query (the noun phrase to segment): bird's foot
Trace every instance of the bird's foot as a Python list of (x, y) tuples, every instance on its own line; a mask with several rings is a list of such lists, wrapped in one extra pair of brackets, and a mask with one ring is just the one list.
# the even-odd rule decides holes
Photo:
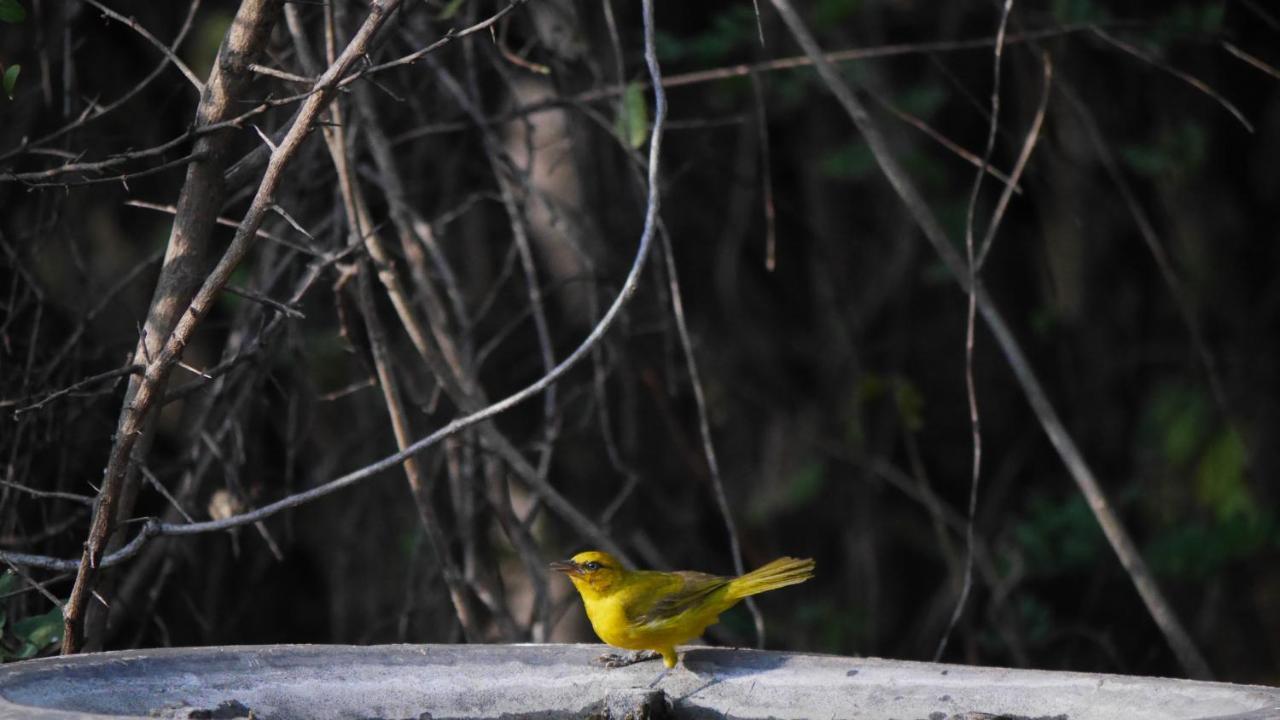
[(646, 661), (661, 658), (660, 654), (654, 651), (644, 650), (646, 651), (635, 651), (627, 653), (604, 653), (597, 658), (597, 662), (609, 669), (623, 667)]

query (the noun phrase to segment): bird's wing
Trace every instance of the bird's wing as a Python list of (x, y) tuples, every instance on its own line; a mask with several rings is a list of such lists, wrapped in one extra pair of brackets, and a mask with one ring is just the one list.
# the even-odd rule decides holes
[(651, 592), (639, 594), (626, 608), (627, 620), (636, 625), (649, 625), (660, 624), (677, 618), (690, 609), (707, 600), (713, 593), (727, 585), (729, 578), (691, 571), (673, 573), (655, 573), (654, 586)]

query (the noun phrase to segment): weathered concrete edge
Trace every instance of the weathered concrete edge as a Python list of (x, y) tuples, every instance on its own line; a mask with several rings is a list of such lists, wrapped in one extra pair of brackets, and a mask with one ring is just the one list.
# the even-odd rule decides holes
[[(417, 645), (355, 646), (293, 645), (150, 649), (28, 661), (0, 667), (0, 696), (8, 688), (50, 672), (61, 674), (79, 667), (108, 665), (123, 669), (137, 661), (155, 662), (225, 658), (283, 656), (295, 659), (302, 664), (321, 663), (342, 657), (362, 656), (375, 657), (389, 666), (420, 664), (425, 657), (432, 666), (483, 665), (514, 662), (535, 667), (570, 668), (600, 680), (596, 688), (603, 694), (633, 695), (637, 684), (642, 686), (655, 675), (655, 669), (644, 665), (610, 671), (585, 669), (583, 662), (606, 648), (596, 645), (523, 645)], [(1280, 717), (1280, 689), (1263, 686), (1205, 682), (1150, 677), (981, 667), (850, 657), (812, 653), (787, 653), (695, 647), (685, 656), (691, 666), (714, 671), (730, 680), (742, 675), (762, 676), (783, 666), (851, 677), (859, 672), (878, 675), (943, 678), (947, 686), (964, 688), (966, 683), (1028, 687), (1149, 686), (1178, 692), (1243, 693), (1263, 699), (1266, 706), (1274, 698), (1274, 707), (1193, 717), (1229, 720), (1267, 720)], [(42, 709), (16, 705), (0, 698), (0, 718), (28, 718), (32, 720), (101, 720), (123, 716)], [(682, 707), (685, 711), (714, 708), (733, 695), (705, 695)], [(687, 700), (691, 693), (679, 698), (685, 681), (678, 677), (662, 685), (672, 698)], [(560, 707), (559, 711), (574, 713), (579, 707)], [(724, 683), (719, 690), (729, 690), (731, 683)]]

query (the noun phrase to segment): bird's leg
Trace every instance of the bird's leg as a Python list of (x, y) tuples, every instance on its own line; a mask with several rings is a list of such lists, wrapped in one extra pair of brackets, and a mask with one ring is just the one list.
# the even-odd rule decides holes
[(663, 669), (648, 686), (649, 690), (655, 688), (673, 669), (669, 667), (664, 667)]
[(647, 650), (625, 653), (606, 653), (599, 656), (596, 660), (605, 667), (610, 669), (622, 667), (662, 657), (658, 652)]

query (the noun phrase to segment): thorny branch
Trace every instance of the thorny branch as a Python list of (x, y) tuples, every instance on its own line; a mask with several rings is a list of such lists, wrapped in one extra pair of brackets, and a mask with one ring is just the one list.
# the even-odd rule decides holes
[[(654, 44), (651, 0), (644, 0), (646, 65), (654, 84), (654, 116), (649, 138), (648, 187), (643, 229), (631, 267), (616, 298), (580, 345), (541, 378), (519, 391), (453, 421), (394, 454), (328, 482), (243, 513), (216, 520), (176, 524), (148, 520), (130, 541), (113, 553), (103, 556), (101, 540), (79, 562), (0, 550), (0, 559), (32, 567), (78, 571), (84, 576), (87, 568), (99, 569), (114, 566), (137, 554), (149, 539), (160, 536), (183, 536), (225, 530), (261, 521), (285, 509), (294, 508), (374, 476), (405, 461), (450, 436), (490, 418), (544, 391), (582, 360), (607, 333), (635, 292), (656, 231), (659, 197), (660, 157), (667, 106)], [(211, 295), (224, 284), (233, 258), (241, 258), (268, 209), (270, 193), (279, 182), (283, 165), (297, 149), (305, 128), (314, 122), (328, 93), (316, 92), (272, 157), (262, 184), (232, 244), (191, 305), (187, 315), (164, 347), (163, 353), (146, 367), (148, 380), (171, 367), (196, 324), (187, 318), (200, 316)], [(376, 6), (348, 47), (323, 76), (319, 84), (327, 84), (331, 91), (346, 64), (365, 49), (369, 39), (396, 3)], [(144, 384), (138, 395), (148, 404), (136, 400), (131, 412), (137, 414), (154, 400), (154, 390), (144, 397), (143, 392), (153, 386)], [(570, 507), (568, 515), (578, 513)]]

